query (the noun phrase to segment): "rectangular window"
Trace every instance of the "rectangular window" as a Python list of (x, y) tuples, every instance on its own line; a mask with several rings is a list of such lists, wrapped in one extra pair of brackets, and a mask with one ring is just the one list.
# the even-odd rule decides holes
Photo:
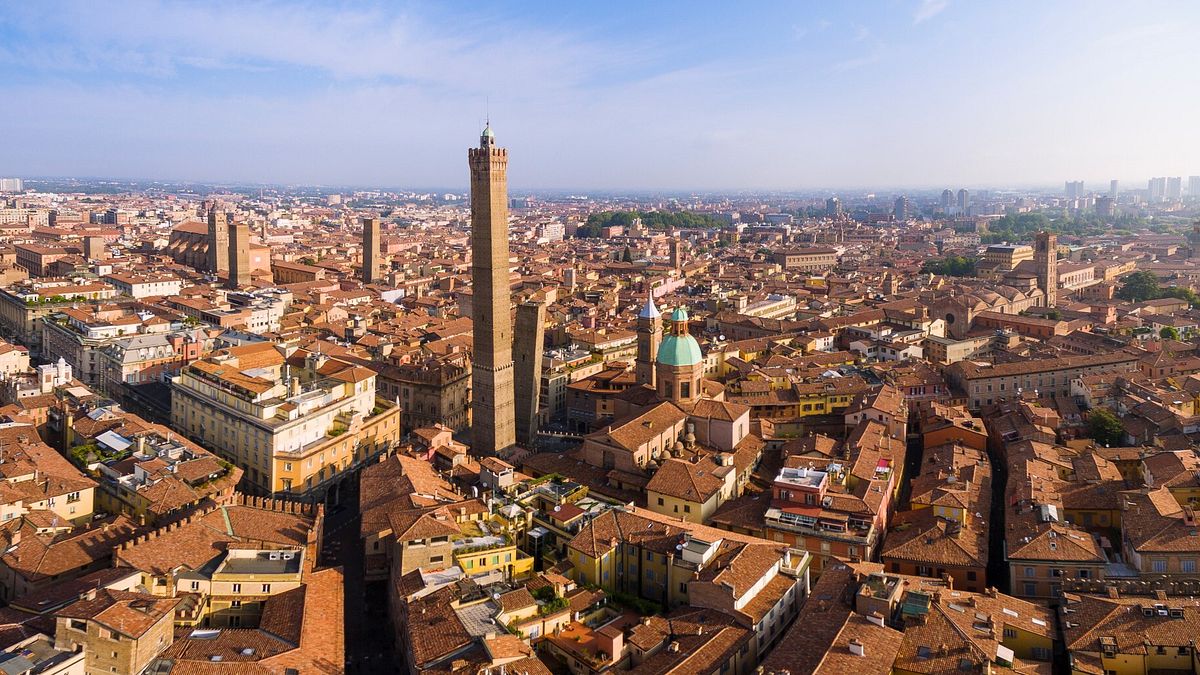
[(268, 583), (266, 584), (262, 584), (262, 593), (267, 594), (269, 594), (271, 589), (271, 585)]
[(1157, 559), (1152, 561), (1152, 566), (1153, 572), (1158, 573), (1166, 573), (1167, 569), (1167, 561), (1164, 559)]
[(1196, 573), (1196, 560), (1192, 559), (1182, 559), (1181, 562), (1181, 571), (1184, 573)]
[(1024, 595), (1029, 596), (1037, 596), (1037, 588), (1035, 583), (1028, 583), (1028, 582), (1024, 584)]
[(977, 581), (977, 571), (968, 570), (967, 573), (967, 579), (970, 581)]
[(1035, 567), (1024, 567), (1024, 577), (1036, 577)]
[(232, 592), (235, 593), (240, 593), (241, 591), (241, 584), (239, 583), (234, 583), (232, 586)]
[(660, 497), (658, 498), (657, 499), (657, 503), (660, 507), (664, 505), (664, 498)]
[(1006, 639), (1016, 638), (1017, 634), (1015, 629), (1007, 627), (1003, 629), (1003, 637)]

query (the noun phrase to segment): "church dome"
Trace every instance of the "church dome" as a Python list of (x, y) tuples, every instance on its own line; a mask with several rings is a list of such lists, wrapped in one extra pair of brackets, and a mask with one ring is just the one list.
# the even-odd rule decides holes
[(674, 324), (676, 329), (661, 340), (656, 359), (659, 364), (670, 366), (692, 366), (701, 362), (702, 356), (699, 344), (695, 338), (688, 334), (686, 329), (688, 318), (686, 310), (682, 306), (675, 309), (670, 315), (670, 319)]
[(661, 340), (657, 356), (657, 362), (664, 365), (673, 366), (687, 366), (699, 364), (702, 359), (702, 354), (697, 340), (690, 335), (668, 335)]

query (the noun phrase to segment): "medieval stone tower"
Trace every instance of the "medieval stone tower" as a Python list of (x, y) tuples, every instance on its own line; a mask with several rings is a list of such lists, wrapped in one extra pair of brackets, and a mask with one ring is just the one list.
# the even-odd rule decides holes
[(376, 218), (363, 218), (362, 223), (363, 232), (362, 237), (363, 252), (362, 257), (362, 281), (368, 284), (376, 282), (379, 278), (380, 256), (380, 221)]
[(496, 146), (493, 132), (488, 125), (482, 132), (479, 147), (468, 150), (471, 179), (471, 221), (473, 321), (472, 412), (472, 451), (478, 455), (495, 455), (515, 445), (514, 370), (512, 352), (513, 337), (511, 312), (507, 188), (507, 151)]
[(516, 441), (524, 448), (533, 448), (536, 443), (538, 428), (538, 411), (540, 403), (540, 389), (546, 308), (543, 303), (530, 301), (518, 305), (516, 314), (514, 347), (515, 365), (515, 407)]
[(653, 290), (648, 293), (647, 302), (638, 315), (637, 324), (637, 355), (635, 365), (635, 376), (638, 384), (646, 384), (656, 388), (655, 362), (660, 344), (662, 340), (662, 322), (661, 315), (653, 301)]
[(210, 206), (208, 213), (208, 270), (220, 276), (222, 272), (228, 272), (229, 267), (228, 250), (229, 237), (228, 220), (228, 214), (224, 212), (223, 207), (215, 201)]
[(231, 289), (243, 288), (252, 284), (252, 278), (250, 260), (250, 233), (249, 226), (246, 222), (241, 221), (228, 224), (225, 230), (227, 238), (227, 262), (228, 272), (227, 287)]
[(1055, 234), (1047, 232), (1041, 232), (1036, 236), (1035, 247), (1035, 263), (1038, 285), (1044, 293), (1046, 306), (1051, 307), (1055, 306), (1057, 301), (1057, 285), (1058, 281), (1057, 268), (1057, 238)]

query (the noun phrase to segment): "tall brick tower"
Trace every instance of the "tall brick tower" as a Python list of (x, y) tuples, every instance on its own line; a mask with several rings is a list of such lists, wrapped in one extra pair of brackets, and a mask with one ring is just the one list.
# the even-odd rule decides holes
[(1057, 238), (1055, 234), (1047, 232), (1041, 232), (1036, 236), (1035, 245), (1035, 263), (1038, 285), (1044, 293), (1046, 307), (1056, 306), (1058, 277), (1057, 272)]
[(483, 456), (495, 455), (515, 445), (515, 420), (513, 346), (508, 235), (507, 168), (507, 151), (496, 146), (493, 132), (488, 125), (482, 132), (479, 147), (468, 149), (471, 178), (471, 209), (473, 357), (472, 374), (472, 444), (474, 453)]
[(220, 204), (214, 201), (210, 206), (208, 213), (208, 271), (215, 273), (219, 276), (221, 272), (228, 272), (229, 267), (227, 254), (229, 237), (228, 222), (228, 215), (224, 211)]
[(637, 355), (635, 363), (635, 376), (638, 384), (647, 384), (652, 387), (656, 387), (655, 365), (658, 349), (663, 337), (661, 314), (655, 305), (653, 299), (652, 289), (647, 295), (646, 303), (638, 315), (637, 324)]
[(518, 305), (516, 314), (514, 347), (515, 365), (515, 408), (516, 440), (524, 448), (535, 448), (538, 426), (538, 412), (540, 401), (540, 381), (544, 344), (545, 304), (531, 301)]
[(363, 230), (362, 278), (363, 282), (369, 284), (378, 280), (379, 276), (380, 250), (380, 223), (378, 218), (363, 218), (362, 222)]
[(227, 261), (228, 272), (227, 287), (231, 289), (246, 288), (252, 281), (250, 262), (250, 234), (249, 225), (245, 222), (236, 222), (228, 225), (226, 229), (228, 238)]

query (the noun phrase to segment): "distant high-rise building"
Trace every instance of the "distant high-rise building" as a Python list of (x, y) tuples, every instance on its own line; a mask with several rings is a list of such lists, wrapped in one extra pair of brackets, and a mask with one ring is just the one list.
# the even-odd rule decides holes
[(954, 194), (952, 190), (947, 188), (942, 191), (940, 203), (940, 210), (944, 213), (949, 214), (954, 205)]
[(362, 278), (363, 282), (368, 284), (373, 283), (379, 279), (380, 247), (380, 223), (378, 218), (363, 218), (362, 223), (363, 231)]
[(19, 178), (0, 178), (0, 192), (23, 192), (23, 180)]
[(839, 218), (842, 214), (842, 209), (840, 204), (840, 200), (836, 197), (831, 197), (826, 200), (826, 216), (830, 218)]
[(1038, 283), (1044, 294), (1046, 307), (1054, 307), (1056, 303), (1058, 282), (1057, 267), (1057, 238), (1055, 234), (1047, 232), (1042, 232), (1036, 235), (1034, 253), (1035, 267)]
[(970, 192), (964, 188), (957, 191), (957, 205), (959, 213), (963, 215), (968, 215), (970, 207)]
[(907, 220), (909, 215), (909, 201), (907, 197), (902, 195), (902, 196), (896, 198), (894, 205), (894, 218), (899, 221)]
[(252, 281), (250, 262), (250, 232), (248, 223), (244, 221), (238, 221), (228, 225), (228, 275), (227, 286), (231, 289), (236, 289), (248, 287)]
[(207, 271), (212, 272), (220, 276), (222, 272), (228, 272), (229, 266), (228, 248), (229, 242), (229, 230), (228, 215), (219, 203), (213, 201), (208, 211), (208, 267)]
[(1163, 201), (1166, 197), (1166, 177), (1153, 177), (1148, 182), (1148, 201), (1152, 203), (1158, 203)]
[(1083, 181), (1067, 181), (1065, 184), (1066, 199), (1072, 200), (1081, 198), (1084, 194), (1084, 185)]
[(1165, 195), (1166, 200), (1172, 202), (1179, 202), (1182, 198), (1182, 177), (1171, 177), (1167, 179)]
[(471, 179), (471, 214), (473, 354), (472, 383), (472, 450), (476, 455), (493, 456), (515, 445), (514, 373), (511, 307), (507, 186), (507, 151), (497, 146), (492, 131), (488, 125), (481, 134), (479, 147), (468, 150)]
[(1109, 196), (1111, 199), (1115, 200), (1118, 198), (1119, 190), (1119, 181), (1115, 179), (1110, 181)]
[(1189, 176), (1188, 185), (1188, 195), (1194, 200), (1200, 200), (1200, 175)]
[(1112, 217), (1115, 213), (1115, 201), (1113, 197), (1107, 196), (1103, 196), (1096, 198), (1095, 206), (1097, 215), (1104, 217)]

